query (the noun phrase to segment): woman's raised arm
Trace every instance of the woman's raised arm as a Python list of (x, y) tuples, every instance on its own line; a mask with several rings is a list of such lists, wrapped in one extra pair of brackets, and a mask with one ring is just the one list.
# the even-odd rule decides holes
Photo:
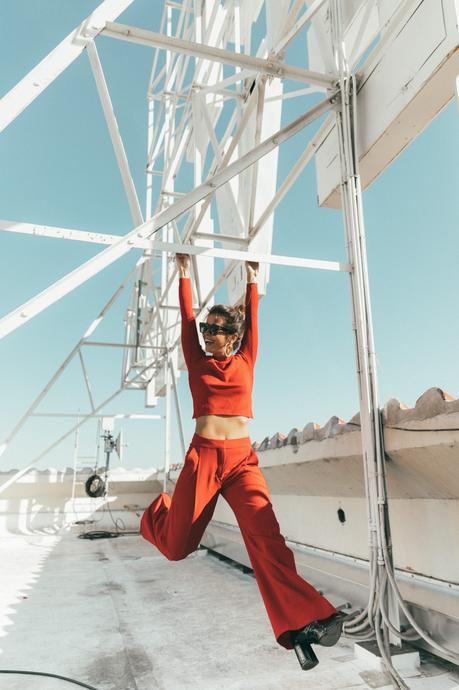
[(258, 305), (259, 299), (256, 279), (259, 264), (256, 262), (246, 262), (247, 276), (247, 281), (245, 301), (246, 308), (244, 333), (239, 350), (251, 361), (252, 365), (255, 365), (258, 347)]
[(183, 254), (176, 254), (176, 258), (179, 271), (179, 299), (181, 315), (181, 342), (184, 356), (188, 369), (199, 359), (206, 355), (201, 346), (199, 340), (195, 318), (192, 306), (192, 296), (191, 279), (188, 272), (189, 264), (189, 255)]

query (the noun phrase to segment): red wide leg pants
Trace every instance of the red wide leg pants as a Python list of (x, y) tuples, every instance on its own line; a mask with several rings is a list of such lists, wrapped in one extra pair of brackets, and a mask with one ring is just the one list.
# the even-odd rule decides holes
[(183, 559), (198, 548), (203, 534), (213, 514), (219, 494), (223, 495), (235, 513), (250, 560), (277, 642), (287, 649), (293, 648), (287, 631), (298, 629), (315, 620), (324, 619), (336, 612), (336, 608), (311, 585), (297, 574), (293, 553), (287, 546), (274, 513), (265, 479), (258, 465), (258, 458), (251, 446), (250, 437), (223, 440), (206, 438), (194, 433), (172, 496), (162, 492), (143, 513), (140, 525), (141, 535), (153, 544), (170, 560)]

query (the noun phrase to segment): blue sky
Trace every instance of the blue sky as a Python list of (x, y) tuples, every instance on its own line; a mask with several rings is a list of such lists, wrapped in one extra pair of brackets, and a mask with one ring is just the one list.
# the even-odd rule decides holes
[[(458, 204), (459, 114), (453, 101), (363, 195), (381, 405), (394, 396), (411, 406), (427, 387), (437, 386), (459, 396), (458, 360), (457, 271), (459, 253)], [(0, 197), (0, 218), (124, 235), (131, 227), (130, 215), (86, 55), (81, 55), (0, 137), (0, 153), (3, 169)], [(253, 441), (315, 421), (323, 425), (334, 414), (348, 420), (358, 409), (348, 278), (343, 274), (272, 266), (267, 296), (260, 303), (260, 347), (256, 366), (250, 434)], [(3, 439), (66, 356), (140, 254), (132, 252), (0, 342), (2, 381), (0, 435)], [(3, 95), (99, 4), (93, 0), (44, 0), (39, 3), (17, 0), (0, 8), (1, 59), (0, 90)], [(151, 50), (99, 37), (97, 43), (140, 200), (145, 199), (146, 91), (151, 65)], [(2, 233), (0, 237), (1, 311), (2, 316), (101, 250), (98, 246)], [(340, 211), (317, 208), (314, 164), (309, 165), (279, 208), (274, 220), (273, 253), (336, 260), (345, 260), (344, 236)], [(160, 466), (162, 462), (164, 423), (131, 421), (124, 425), (127, 446), (124, 463), (130, 467)], [(2, 469), (24, 466), (67, 427), (59, 420), (32, 419), (1, 459)], [(85, 409), (87, 403), (74, 365), (40, 409), (47, 411)], [(110, 351), (103, 357), (87, 356), (94, 382), (97, 401), (116, 386), (120, 377), (118, 355)], [(119, 20), (159, 31), (160, 4), (136, 0)], [(280, 148), (279, 179), (283, 179), (313, 129), (309, 129)], [(120, 341), (126, 298), (121, 298), (98, 337)], [(179, 385), (187, 443), (195, 429), (186, 372), (182, 372)], [(144, 412), (142, 392), (127, 391), (106, 412)], [(39, 467), (72, 465), (72, 438), (42, 460)], [(290, 99), (285, 108), (282, 121), (288, 123), (308, 106), (303, 99)], [(81, 435), (81, 454), (88, 455), (94, 450), (95, 426), (89, 426)], [(287, 53), (290, 64), (305, 65), (301, 39)], [(182, 460), (174, 413), (172, 461)], [(151, 413), (164, 413), (164, 400)], [(218, 301), (226, 301), (223, 289), (217, 295)]]

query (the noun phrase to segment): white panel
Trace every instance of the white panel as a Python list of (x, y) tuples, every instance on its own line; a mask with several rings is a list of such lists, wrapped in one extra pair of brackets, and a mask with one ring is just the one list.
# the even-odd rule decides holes
[[(163, 366), (157, 373), (149, 385), (149, 389), (147, 389), (147, 394), (150, 400), (152, 400), (154, 396), (164, 396), (166, 393), (166, 388), (165, 367)], [(178, 367), (178, 352), (177, 348), (172, 352), (170, 354), (174, 371), (177, 371)], [(171, 384), (172, 387), (172, 381)]]
[[(209, 138), (204, 121), (202, 97), (196, 92), (192, 97), (192, 112), (193, 122), (194, 144), (198, 149), (202, 158), (204, 158), (209, 144)], [(190, 150), (193, 154), (191, 161), (194, 161), (194, 152), (193, 141), (190, 141)]]
[[(275, 194), (277, 186), (277, 170), (279, 149), (276, 148), (264, 158), (258, 167), (254, 218), (258, 218)], [(266, 83), (265, 98), (261, 131), (261, 141), (265, 140), (281, 127), (281, 122), (283, 83), (279, 80), (273, 80)], [(247, 228), (249, 219), (253, 166), (241, 174), (238, 179), (238, 207), (243, 219), (245, 228)], [(241, 264), (232, 274), (227, 283), (229, 302), (233, 304), (244, 297), (246, 286), (246, 273), (245, 266)], [(250, 244), (249, 249), (269, 254), (272, 247), (272, 236), (274, 215), (273, 214)], [(256, 108), (239, 145), (239, 156), (254, 146), (255, 142)], [(269, 279), (269, 265), (261, 263), (258, 278), (259, 294), (265, 294), (267, 283)]]
[[(458, 36), (457, 19), (453, 5), (447, 0), (426, 0), (413, 3), (414, 11), (395, 34), (392, 42), (387, 45), (380, 56), (371, 67), (362, 69), (365, 76), (360, 85), (358, 96), (358, 148), (362, 185), (364, 189), (404, 150), (454, 96), (454, 85), (459, 66)], [(340, 203), (338, 187), (340, 177), (336, 131), (334, 127), (326, 131), (316, 154), (316, 167), (319, 205), (339, 207)]]
[(156, 407), (158, 402), (158, 398), (155, 394), (155, 390), (154, 380), (147, 385), (145, 392), (145, 407), (149, 408)]
[[(240, 16), (240, 40), (243, 46), (247, 48), (250, 47), (250, 41), (252, 29), (252, 24), (257, 21), (261, 8), (263, 4), (263, 0), (225, 0), (224, 5), (231, 13), (235, 5), (236, 7), (236, 12), (239, 12)], [(228, 33), (228, 43), (236, 43), (236, 38), (234, 34), (234, 22), (232, 22), (230, 31)], [(249, 49), (247, 52), (251, 52)]]
[(380, 23), (382, 27), (389, 21), (396, 11), (400, 4), (400, 0), (379, 0), (379, 7)]
[(103, 431), (111, 432), (114, 430), (115, 424), (115, 420), (113, 416), (109, 416), (107, 417), (103, 417), (102, 420), (102, 427)]
[(246, 52), (250, 52), (251, 36), (252, 24), (257, 21), (263, 2), (263, 0), (240, 0), (241, 28), (241, 43), (250, 49)]
[(328, 4), (324, 4), (317, 12), (314, 16), (311, 23), (311, 27), (308, 32), (307, 37), (308, 61), (308, 69), (324, 73), (333, 74), (335, 70), (334, 62), (328, 17)]
[[(358, 47), (357, 55), (361, 55), (368, 47), (377, 35), (381, 24), (379, 16), (377, 0), (348, 0), (342, 5), (343, 17), (343, 23), (346, 57), (350, 57)], [(313, 18), (307, 41), (309, 62), (309, 69), (323, 73), (333, 74), (335, 70), (331, 38), (330, 16), (327, 2)], [(398, 4), (400, 0), (390, 0)]]
[(266, 23), (267, 27), (266, 36), (266, 48), (270, 50), (274, 49), (278, 42), (285, 23), (288, 12), (288, 8), (289, 2), (284, 0), (266, 0), (265, 6), (266, 10)]
[[(224, 48), (221, 38), (222, 34), (221, 30), (226, 17), (227, 11), (220, 6), (219, 0), (207, 0), (206, 5), (206, 18), (208, 23), (214, 15), (215, 18), (211, 26), (207, 28), (203, 42), (207, 45), (219, 48)], [(207, 60), (201, 60), (195, 78), (198, 83), (202, 83), (204, 76), (206, 84), (212, 84), (216, 83), (222, 79), (223, 67), (221, 63)], [(206, 76), (209, 70), (209, 77)]]

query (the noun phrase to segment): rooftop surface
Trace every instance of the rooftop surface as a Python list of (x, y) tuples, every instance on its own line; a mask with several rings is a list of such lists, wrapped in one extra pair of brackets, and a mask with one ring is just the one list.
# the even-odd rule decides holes
[[(82, 540), (75, 527), (59, 534), (5, 534), (0, 543), (0, 561), (9, 566), (0, 570), (0, 668), (42, 671), (68, 676), (104, 690), (339, 690), (390, 689), (391, 685), (385, 675), (354, 655), (353, 643), (342, 639), (334, 648), (315, 647), (321, 663), (309, 672), (301, 671), (294, 652), (283, 649), (275, 641), (254, 577), (202, 549), (178, 562), (170, 562), (139, 535), (125, 535), (115, 539)], [(412, 690), (451, 690), (459, 688), (459, 668), (422, 653), (421, 674), (405, 679)], [(55, 679), (0, 674), (0, 690), (63, 690), (77, 686)]]

